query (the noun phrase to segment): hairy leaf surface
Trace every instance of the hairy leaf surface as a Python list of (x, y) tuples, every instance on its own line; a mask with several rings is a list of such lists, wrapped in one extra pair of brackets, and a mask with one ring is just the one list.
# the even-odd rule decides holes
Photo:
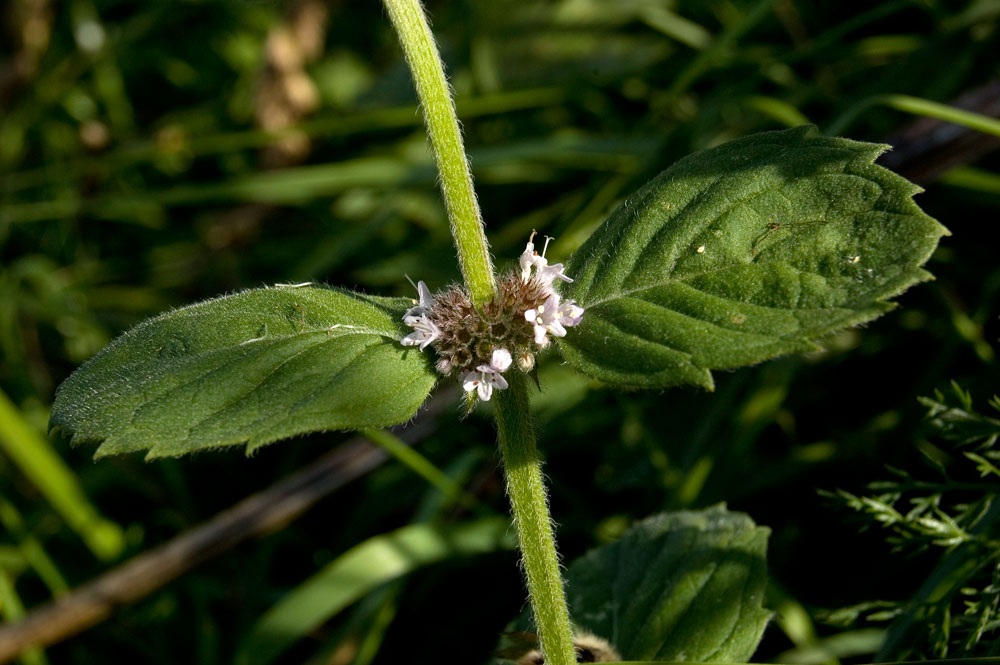
[(765, 561), (768, 529), (756, 526), (746, 514), (729, 512), (721, 505), (701, 511), (684, 511), (659, 514), (637, 523), (617, 542), (592, 551), (569, 566), (566, 577), (568, 601), (574, 624), (612, 642), (625, 660), (747, 662), (754, 653), (771, 613), (762, 607), (767, 578)]
[(399, 339), (409, 331), (401, 322), (402, 313), (413, 303), (406, 299), (382, 298), (308, 285), (256, 289), (188, 306), (146, 321), (118, 337), (66, 380), (57, 392), (50, 423), (71, 433), (73, 442), (100, 442), (96, 456), (148, 449), (148, 457), (176, 456), (211, 447), (246, 444), (248, 452), (269, 442), (312, 431), (394, 425), (412, 417), (436, 381), (426, 353), (400, 346)]
[(911, 198), (920, 188), (872, 162), (887, 146), (819, 136), (813, 127), (752, 135), (684, 158), (627, 199), (570, 259), (566, 272), (577, 280), (563, 290), (587, 309), (582, 323), (560, 342), (566, 358), (585, 373), (614, 385), (653, 388), (685, 383), (714, 386), (710, 370), (751, 364), (782, 354), (818, 349), (816, 340), (833, 331), (873, 319), (894, 306), (888, 300), (915, 283), (932, 278), (921, 267), (947, 230), (920, 210)]

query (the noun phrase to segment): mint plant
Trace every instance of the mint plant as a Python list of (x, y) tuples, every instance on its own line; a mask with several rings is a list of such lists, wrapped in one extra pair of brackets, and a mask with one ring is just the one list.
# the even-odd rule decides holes
[[(541, 655), (551, 665), (576, 662), (576, 647), (546, 499), (528, 397), (536, 356), (553, 348), (578, 370), (613, 387), (660, 388), (684, 384), (713, 388), (712, 371), (754, 364), (784, 354), (816, 350), (830, 333), (871, 320), (892, 308), (891, 298), (931, 276), (921, 268), (946, 230), (912, 202), (917, 186), (873, 163), (885, 146), (822, 136), (812, 126), (749, 136), (684, 158), (624, 201), (566, 263), (552, 265), (530, 236), (514, 270), (498, 275), (494, 270), (448, 85), (423, 10), (417, 0), (384, 0), (414, 78), (439, 173), (464, 284), (433, 291), (421, 280), (415, 299), (378, 297), (310, 283), (275, 285), (199, 303), (150, 319), (117, 338), (64, 382), (57, 393), (51, 422), (78, 443), (98, 443), (97, 456), (145, 450), (149, 459), (241, 444), (248, 453), (272, 442), (315, 430), (382, 428), (413, 419), (438, 381), (459, 381), (471, 402), (491, 400)], [(618, 554), (597, 553), (570, 569), (572, 609), (578, 625), (610, 641), (626, 659), (674, 658), (693, 653), (708, 659), (748, 660), (769, 616), (761, 605), (765, 532), (743, 517), (718, 509), (645, 522), (618, 545)], [(682, 597), (708, 564), (725, 573), (712, 577), (711, 597), (728, 599), (717, 607), (702, 596)], [(634, 603), (609, 609), (609, 595), (620, 603), (623, 592), (594, 581), (631, 578)], [(619, 626), (605, 620), (620, 610), (635, 620)], [(636, 575), (654, 561), (655, 581)], [(655, 545), (629, 550), (632, 541)]]

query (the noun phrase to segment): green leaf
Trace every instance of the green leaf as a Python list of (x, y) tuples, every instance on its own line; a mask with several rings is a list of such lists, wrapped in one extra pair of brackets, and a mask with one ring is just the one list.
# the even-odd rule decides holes
[(297, 587), (264, 614), (238, 649), (235, 660), (238, 665), (264, 665), (273, 661), (292, 644), (326, 622), (332, 616), (384, 583), (410, 573), (417, 569), (452, 557), (482, 554), (515, 548), (514, 536), (507, 518), (485, 518), (467, 523), (451, 525), (415, 524), (368, 539), (347, 551)]
[(71, 433), (73, 442), (102, 442), (95, 456), (147, 450), (149, 458), (175, 456), (211, 447), (247, 444), (247, 453), (272, 441), (308, 432), (344, 428), (385, 427), (411, 418), (436, 382), (427, 354), (400, 346), (399, 339), (409, 331), (401, 322), (402, 313), (413, 303), (407, 299), (374, 297), (309, 285), (288, 285), (252, 290), (188, 306), (150, 319), (117, 338), (67, 379), (58, 389), (50, 423)]
[(613, 385), (651, 388), (690, 383), (712, 388), (711, 369), (738, 367), (788, 353), (817, 350), (817, 339), (833, 331), (870, 320), (894, 307), (887, 299), (932, 276), (921, 268), (947, 230), (921, 211), (910, 198), (921, 189), (872, 162), (887, 146), (819, 136), (813, 127), (752, 135), (682, 159), (626, 200), (571, 258), (566, 272), (577, 280), (563, 290), (587, 309), (581, 324), (560, 341), (565, 357), (583, 372)]
[(746, 514), (729, 512), (721, 504), (702, 511), (687, 511), (659, 514), (635, 524), (618, 542), (596, 549), (574, 562), (566, 572), (567, 594), (574, 624), (610, 641), (626, 660), (747, 662), (756, 648), (771, 613), (762, 607), (767, 579), (765, 557), (769, 529), (756, 526)]

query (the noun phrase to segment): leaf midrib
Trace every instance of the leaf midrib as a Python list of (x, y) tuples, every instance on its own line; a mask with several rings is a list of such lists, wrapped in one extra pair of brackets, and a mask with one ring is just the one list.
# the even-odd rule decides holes
[[(312, 351), (326, 343), (329, 340), (320, 340), (299, 350), (272, 367), (257, 383), (229, 402), (189, 426), (187, 432), (181, 442), (185, 442), (190, 439), (193, 431), (212, 418), (219, 416), (254, 393), (283, 367), (304, 354)], [(322, 387), (326, 388), (349, 367), (356, 363), (360, 355), (371, 345), (365, 345), (352, 357), (350, 361), (338, 370), (336, 374), (324, 383)], [(290, 411), (304, 402), (314, 398), (320, 390), (315, 390), (306, 398), (301, 399), (289, 409)], [(265, 415), (255, 421), (254, 426), (268, 416)], [(253, 424), (248, 428), (253, 429)]]
[[(324, 335), (327, 339), (320, 339), (302, 348), (275, 365), (253, 386), (235, 398), (190, 426), (185, 435), (179, 442), (184, 442), (190, 439), (191, 432), (209, 419), (230, 408), (258, 389), (272, 376), (285, 365), (303, 354), (314, 350), (325, 343), (346, 335), (328, 335), (324, 329), (319, 331), (306, 331), (284, 335), (262, 338), (258, 340), (277, 344), (308, 335)], [(158, 393), (136, 405), (129, 419), (129, 429), (135, 432), (137, 427), (135, 421), (137, 413), (144, 407), (172, 392), (190, 387), (215, 372), (219, 371), (223, 367), (219, 366), (208, 372), (201, 373), (185, 382)], [(195, 357), (217, 352), (223, 352), (237, 348), (244, 343), (236, 345), (205, 350), (190, 357)], [(380, 333), (367, 333), (376, 336), (391, 339)]]
[[(640, 292), (676, 283), (685, 284), (699, 293), (731, 302), (749, 305), (773, 311), (785, 312), (803, 309), (855, 309), (848, 306), (813, 308), (787, 307), (774, 307), (733, 299), (717, 294), (707, 292), (688, 283), (688, 281), (701, 277), (725, 272), (733, 267), (741, 264), (731, 263), (720, 267), (688, 274), (680, 278), (670, 277), (663, 280), (645, 284), (596, 301), (581, 304), (588, 308), (595, 308), (605, 303), (627, 298), (633, 298), (659, 306), (674, 312), (678, 311), (634, 295)], [(824, 276), (818, 273), (799, 269), (786, 263), (800, 275), (814, 275), (826, 280)], [(695, 317), (688, 317), (695, 320), (704, 321)]]
[[(626, 297), (638, 291), (665, 285), (672, 282), (683, 281), (728, 269), (734, 266), (756, 264), (761, 262), (754, 260), (743, 263), (732, 262), (720, 267), (690, 274), (678, 279), (670, 278), (663, 281), (638, 287), (632, 290), (594, 302), (586, 304), (589, 308), (619, 297)], [(724, 216), (733, 210), (765, 192), (775, 191), (780, 195), (788, 199), (782, 187), (773, 186), (769, 184), (733, 201), (710, 220), (696, 227), (690, 236), (694, 237), (708, 228), (713, 220)], [(705, 200), (726, 179), (720, 175), (712, 180), (708, 185), (689, 200), (672, 216), (674, 221), (682, 219), (692, 207)], [(860, 178), (877, 185), (884, 191), (884, 187), (874, 179), (848, 170), (851, 163), (849, 158), (843, 165), (843, 169), (837, 172), (824, 173), (823, 175), (849, 175)], [(635, 274), (635, 268), (644, 258), (652, 245), (651, 243), (637, 253), (628, 272), (622, 281)], [(672, 265), (669, 269), (671, 273), (675, 270), (680, 251), (663, 259)], [(812, 179), (814, 175), (788, 178), (786, 182)], [(626, 225), (626, 229), (637, 224), (634, 218)], [(666, 225), (666, 222), (654, 233), (654, 237), (660, 233)], [(588, 291), (592, 288), (594, 281), (588, 283)], [(804, 271), (799, 271), (808, 274), (818, 274)], [(687, 247), (693, 244), (688, 242)]]
[[(774, 191), (791, 202), (785, 193), (783, 187), (769, 183), (763, 184), (760, 188), (734, 200), (711, 219), (702, 224), (695, 227), (691, 237), (696, 236), (707, 228), (713, 220), (723, 217), (737, 207), (758, 196), (765, 192)], [(715, 191), (726, 179), (726, 174), (720, 174), (714, 178), (682, 206), (672, 217), (672, 221), (680, 220), (689, 214), (689, 210), (710, 197)], [(826, 173), (822, 175), (849, 175), (861, 178), (878, 185), (879, 183), (862, 175), (848, 170), (851, 165), (851, 157), (856, 155), (846, 150), (846, 160), (842, 165), (842, 170), (835, 172)], [(652, 245), (652, 242), (636, 254), (626, 278), (635, 273), (635, 266), (641, 262)], [(786, 178), (785, 183), (811, 179), (815, 174)], [(665, 259), (671, 263), (671, 272), (676, 265), (679, 252)], [(626, 230), (636, 224), (637, 220), (633, 217), (625, 226)], [(756, 169), (776, 162), (770, 161), (753, 165)], [(669, 222), (665, 222), (653, 235), (654, 237), (660, 234)]]

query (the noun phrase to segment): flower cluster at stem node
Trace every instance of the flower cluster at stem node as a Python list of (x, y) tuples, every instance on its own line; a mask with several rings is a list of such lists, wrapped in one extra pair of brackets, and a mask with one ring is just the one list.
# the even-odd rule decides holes
[(431, 346), (437, 354), (436, 368), (443, 375), (457, 374), (467, 392), (476, 392), (480, 400), (489, 401), (494, 390), (505, 390), (509, 385), (502, 375), (513, 365), (527, 373), (534, 368), (536, 352), (548, 346), (550, 337), (566, 336), (566, 328), (579, 324), (585, 311), (572, 300), (562, 300), (554, 288), (555, 281), (571, 282), (561, 263), (549, 265), (545, 255), (549, 239), (540, 255), (534, 250), (534, 231), (519, 259), (520, 271), (499, 277), (497, 296), (480, 309), (475, 307), (464, 287), (454, 286), (433, 296), (423, 281), (417, 283), (418, 302), (404, 314), (403, 322), (414, 330), (400, 340), (404, 346), (418, 346), (421, 351)]

